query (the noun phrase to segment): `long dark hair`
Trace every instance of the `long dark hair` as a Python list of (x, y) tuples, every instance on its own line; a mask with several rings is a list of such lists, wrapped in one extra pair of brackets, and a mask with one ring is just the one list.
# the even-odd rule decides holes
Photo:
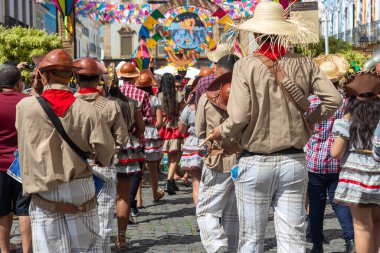
[(154, 95), (153, 88), (150, 86), (146, 86), (148, 87), (139, 87), (139, 89), (140, 89), (148, 93), (148, 94), (153, 96)]
[(161, 90), (163, 94), (163, 110), (168, 118), (172, 119), (171, 118), (179, 116), (179, 110), (177, 100), (175, 85), (175, 80), (173, 75), (168, 73), (167, 73), (162, 76), (161, 83)]
[(107, 98), (111, 100), (113, 100), (117, 102), (121, 109), (121, 111), (128, 127), (129, 129), (132, 125), (134, 115), (132, 115), (132, 112), (129, 103), (128, 98), (122, 93), (117, 84), (112, 84), (109, 89)]
[(372, 148), (372, 140), (374, 133), (376, 127), (379, 121), (380, 117), (380, 99), (377, 97), (367, 100), (360, 100), (355, 97), (351, 97), (349, 101), (346, 109), (346, 113), (350, 113), (351, 117), (350, 137), (349, 140), (355, 148), (370, 149)]

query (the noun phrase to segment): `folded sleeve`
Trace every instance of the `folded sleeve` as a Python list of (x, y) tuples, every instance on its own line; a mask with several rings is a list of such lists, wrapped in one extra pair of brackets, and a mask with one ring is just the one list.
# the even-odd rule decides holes
[(380, 120), (375, 131), (374, 135), (373, 144), (374, 158), (379, 161), (380, 161)]
[(335, 120), (332, 131), (335, 138), (339, 138), (338, 137), (348, 140), (350, 136), (350, 133), (349, 133), (351, 122), (347, 120), (342, 118), (343, 119), (339, 119)]
[(242, 62), (238, 61), (235, 65), (233, 73), (231, 89), (227, 109), (229, 117), (221, 126), (220, 125), (222, 137), (228, 139), (237, 140), (242, 131), (248, 124), (251, 117), (251, 93), (246, 79), (244, 73), (244, 66), (242, 66)]
[(311, 77), (311, 93), (319, 97), (322, 103), (314, 110), (308, 114), (306, 118), (309, 123), (314, 124), (326, 120), (335, 113), (335, 111), (343, 104), (343, 99), (341, 95), (331, 82), (320, 70), (314, 63), (311, 63), (311, 70), (312, 68)]

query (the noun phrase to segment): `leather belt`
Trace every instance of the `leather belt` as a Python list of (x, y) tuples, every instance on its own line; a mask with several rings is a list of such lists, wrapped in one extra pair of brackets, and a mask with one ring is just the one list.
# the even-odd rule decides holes
[(256, 156), (265, 156), (282, 155), (297, 154), (304, 153), (304, 150), (302, 149), (291, 148), (287, 148), (276, 152), (270, 153), (260, 153), (252, 152), (245, 150), (243, 152), (241, 156), (241, 157)]
[(78, 206), (74, 204), (65, 202), (57, 202), (45, 199), (38, 194), (32, 194), (32, 200), (35, 205), (44, 210), (45, 210), (56, 213), (73, 214), (75, 214), (79, 212), (87, 212), (97, 207), (97, 200), (96, 196), (84, 203)]

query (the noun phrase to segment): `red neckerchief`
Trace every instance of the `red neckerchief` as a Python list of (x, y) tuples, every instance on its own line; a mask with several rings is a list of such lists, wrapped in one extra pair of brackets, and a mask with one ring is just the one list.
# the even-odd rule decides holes
[(98, 89), (94, 88), (80, 88), (77, 92), (80, 94), (87, 94), (96, 93), (96, 92), (100, 94), (101, 95), (102, 95), (100, 91)]
[(73, 103), (76, 99), (71, 91), (67, 90), (53, 89), (49, 89), (44, 91), (41, 95), (41, 97), (45, 98), (49, 103), (51, 106), (53, 110), (57, 115), (59, 117), (61, 117), (68, 109)]
[(256, 52), (265, 56), (269, 58), (273, 61), (277, 60), (279, 58), (287, 53), (286, 48), (282, 46), (278, 45), (272, 45), (269, 43), (264, 43), (260, 48), (256, 50)]

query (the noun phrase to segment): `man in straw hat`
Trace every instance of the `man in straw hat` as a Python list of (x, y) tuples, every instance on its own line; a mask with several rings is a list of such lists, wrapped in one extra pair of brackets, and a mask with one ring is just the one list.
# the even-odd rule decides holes
[(207, 68), (203, 68), (200, 73), (195, 82), (197, 83), (195, 98), (195, 103), (197, 109), (197, 104), (200, 98), (206, 91), (209, 85), (217, 78), (222, 75), (226, 73), (232, 72), (233, 68), (233, 66), (239, 58), (236, 56), (232, 54), (226, 54), (218, 60), (216, 70), (214, 71), (213, 69)]
[(14, 152), (16, 151), (18, 146), (17, 139), (17, 132), (15, 127), (16, 115), (16, 104), (27, 96), (21, 93), (22, 85), (21, 74), (20, 70), (16, 66), (1, 64), (0, 68), (0, 155), (0, 200), (1, 204), (0, 209), (0, 251), (8, 253), (12, 248), (10, 241), (10, 237), (13, 220), (13, 214), (18, 216), (23, 252), (28, 253), (32, 252), (32, 239), (29, 212), (29, 205), (31, 200), (30, 196), (22, 196), (22, 184), (7, 174), (7, 172), (15, 158)]
[[(306, 216), (305, 203), (307, 180), (305, 155), (303, 149), (311, 134), (310, 126), (318, 122), (328, 119), (342, 103), (342, 97), (325, 75), (318, 69), (311, 59), (287, 52), (288, 41), (297, 41), (310, 35), (311, 31), (295, 18), (286, 16), (281, 5), (275, 2), (260, 2), (257, 6), (253, 17), (235, 28), (240, 30), (254, 32), (259, 46), (258, 50), (252, 55), (237, 62), (234, 68), (231, 93), (227, 109), (230, 117), (220, 126), (212, 131), (213, 139), (220, 138), (238, 140), (240, 145), (244, 150), (240, 159), (235, 185), (239, 218), (239, 252), (264, 252), (265, 230), (268, 220), (270, 206), (274, 206), (274, 218), (276, 230), (278, 252), (305, 252), (305, 220)], [(309, 108), (307, 98), (310, 92), (321, 98), (321, 104), (304, 119), (303, 114)]]
[[(234, 189), (234, 185), (231, 176), (231, 169), (236, 164), (237, 154), (239, 150), (237, 142), (228, 140), (212, 142), (209, 146), (208, 153), (205, 157), (199, 189), (197, 211), (197, 220), (203, 245), (208, 253), (236, 252), (238, 244), (238, 225), (239, 225), (236, 207), (236, 199)], [(206, 93), (200, 99), (196, 116), (196, 134), (201, 139), (206, 138), (208, 132), (228, 118), (228, 114), (226, 110), (231, 85), (232, 73), (221, 74), (208, 88)]]
[[(354, 232), (350, 210), (347, 206), (337, 204), (333, 202), (336, 188), (338, 184), (340, 169), (341, 171), (340, 161), (332, 158), (330, 154), (330, 149), (334, 138), (332, 130), (335, 120), (343, 117), (345, 108), (348, 101), (344, 98), (342, 106), (328, 119), (319, 123), (315, 124), (314, 129), (315, 134), (310, 138), (307, 144), (307, 152), (308, 186), (308, 193), (310, 201), (310, 211), (309, 215), (310, 233), (313, 244), (312, 253), (318, 253), (323, 252), (323, 221), (326, 204), (326, 198), (328, 192), (330, 204), (337, 216), (343, 231), (343, 236), (346, 242), (346, 253), (352, 253), (355, 251), (354, 242)], [(330, 80), (340, 92), (343, 98), (344, 93), (339, 87), (339, 82), (348, 71), (350, 66), (346, 59), (339, 55), (322, 55), (314, 59), (315, 62), (320, 69)], [(309, 99), (311, 103), (309, 108), (309, 112), (316, 110), (321, 103), (320, 97), (313, 95)]]
[[(150, 104), (149, 97), (148, 93), (136, 87), (135, 83), (137, 79), (140, 75), (139, 69), (135, 67), (132, 63), (128, 62), (122, 65), (118, 72), (118, 76), (122, 79), (123, 85), (120, 89), (124, 94), (128, 98), (138, 101), (141, 106), (141, 110), (142, 114), (145, 124), (149, 124), (153, 123), (153, 113), (152, 108)], [(141, 205), (141, 199), (135, 200), (138, 188), (139, 188), (142, 177), (141, 173), (135, 173), (131, 179), (132, 181), (131, 199), (130, 197), (131, 213), (132, 216), (137, 216), (139, 212), (138, 207), (142, 206)], [(141, 137), (141, 141), (142, 147), (144, 144), (144, 140), (142, 135)], [(141, 169), (143, 169), (143, 161), (141, 161), (140, 164)]]
[(80, 99), (76, 99), (67, 86), (76, 68), (70, 55), (62, 49), (57, 49), (48, 53), (39, 65), (44, 90), (40, 97), (29, 97), (24, 99), (17, 105), (16, 126), (18, 133), (18, 142), (20, 154), (20, 166), (22, 170), (23, 192), (32, 196), (30, 211), (34, 252), (101, 252), (99, 233), (99, 222), (94, 181), (86, 157), (96, 157), (95, 163), (102, 167), (110, 166), (114, 153), (114, 141), (105, 121), (92, 105)]
[[(77, 72), (77, 82), (79, 89), (75, 96), (92, 104), (99, 112), (105, 121), (115, 141), (116, 146), (121, 146), (128, 142), (128, 130), (120, 106), (115, 102), (103, 97), (97, 88), (100, 76), (102, 74), (107, 71), (104, 67), (101, 71), (98, 63), (92, 58), (87, 57), (79, 59), (74, 62), (74, 65), (80, 69)], [(112, 234), (113, 228), (115, 208), (116, 190), (116, 169), (114, 166), (108, 167), (102, 167), (92, 163), (92, 169), (104, 176), (107, 180), (101, 192), (98, 196), (98, 207), (100, 231), (101, 241), (100, 241), (103, 252), (111, 252), (111, 243), (110, 239)]]

